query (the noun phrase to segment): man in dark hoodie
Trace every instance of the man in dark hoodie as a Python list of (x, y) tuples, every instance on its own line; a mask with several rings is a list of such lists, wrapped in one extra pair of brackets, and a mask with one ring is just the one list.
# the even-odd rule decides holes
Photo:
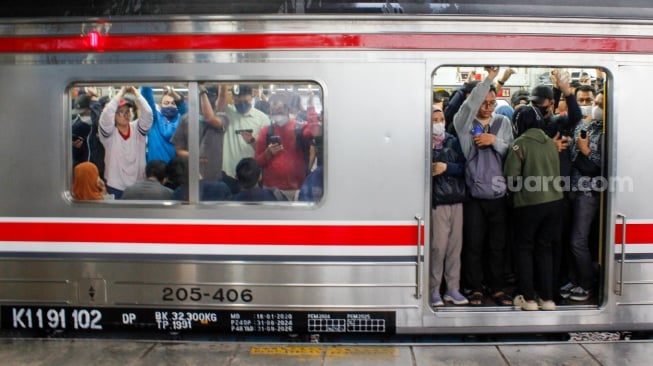
[[(519, 287), (522, 294), (514, 298), (514, 305), (526, 310), (555, 310), (555, 304), (553, 300), (555, 265), (553, 258), (555, 246), (559, 245), (559, 234), (561, 227), (560, 205), (563, 195), (560, 185), (560, 162), (557, 145), (542, 129), (544, 120), (539, 109), (532, 106), (526, 106), (517, 110), (514, 117), (518, 135), (508, 152), (504, 167), (504, 173), (508, 181), (508, 188), (513, 195), (515, 225), (517, 229), (514, 242), (516, 246)], [(538, 279), (539, 298), (535, 292), (534, 277)], [(538, 275), (534, 275), (533, 262)]]

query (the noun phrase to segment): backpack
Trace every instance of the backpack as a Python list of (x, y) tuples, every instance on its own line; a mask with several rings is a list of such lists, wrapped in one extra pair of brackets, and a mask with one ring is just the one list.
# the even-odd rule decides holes
[[(465, 164), (465, 179), (470, 195), (475, 198), (484, 199), (494, 199), (503, 197), (506, 192), (506, 179), (503, 173), (503, 157), (490, 146), (479, 148), (473, 142), (470, 155)], [(496, 136), (502, 124), (503, 116), (497, 116), (492, 122), (488, 132)]]

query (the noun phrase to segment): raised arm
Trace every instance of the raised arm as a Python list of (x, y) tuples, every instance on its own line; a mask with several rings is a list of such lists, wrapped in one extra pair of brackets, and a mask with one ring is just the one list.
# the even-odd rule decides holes
[(205, 122), (218, 129), (221, 129), (226, 126), (226, 116), (223, 114), (216, 115), (211, 105), (208, 95), (208, 93), (204, 87), (200, 85), (200, 106), (201, 114)]

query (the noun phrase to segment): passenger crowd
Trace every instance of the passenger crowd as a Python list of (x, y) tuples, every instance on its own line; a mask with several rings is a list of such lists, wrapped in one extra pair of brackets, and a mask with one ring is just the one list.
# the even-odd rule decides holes
[(100, 96), (101, 89), (94, 87), (79, 88), (73, 107), (72, 136), (73, 176), (72, 197), (77, 200), (189, 200), (189, 185), (199, 181), (200, 201), (240, 200), (245, 201), (317, 201), (322, 195), (321, 119), (313, 103), (315, 96), (311, 91), (305, 107), (298, 92), (282, 90), (270, 94), (267, 89), (260, 92), (248, 84), (236, 85), (219, 84), (218, 86), (200, 86), (199, 165), (200, 176), (196, 179), (189, 178), (189, 120), (186, 99), (172, 87), (166, 86), (159, 101), (155, 100), (153, 88), (149, 86), (140, 87), (124, 86), (112, 96)]
[[(499, 67), (485, 67), (486, 77), (478, 81), (471, 78), (452, 94), (441, 91), (434, 93), (432, 117), (432, 206), (430, 283), (432, 306), (439, 307), (448, 302), (458, 305), (485, 306), (515, 306), (525, 310), (554, 310), (561, 301), (586, 301), (597, 288), (596, 259), (590, 246), (593, 223), (597, 220), (602, 178), (603, 130), (603, 97), (601, 72), (595, 83), (584, 74), (578, 82), (572, 83), (567, 73), (557, 69), (550, 72), (551, 85), (537, 85), (531, 91), (521, 90), (513, 94), (509, 103), (497, 99), (497, 88), (502, 88), (514, 72), (508, 68), (498, 80)], [(516, 279), (516, 291), (511, 283)]]
[[(435, 92), (432, 113), (432, 190), (430, 287), (432, 306), (439, 307), (448, 302), (458, 305), (517, 306), (524, 310), (554, 310), (561, 300), (586, 301), (597, 287), (596, 259), (590, 246), (591, 228), (598, 215), (603, 149), (603, 96), (601, 79), (573, 84), (565, 72), (551, 70), (551, 83), (513, 93), (509, 103), (497, 99), (497, 87), (501, 88), (515, 72), (508, 68), (498, 80), (498, 67), (487, 67), (484, 80), (469, 80), (453, 93)], [(251, 85), (200, 86), (199, 178), (189, 177), (189, 118), (185, 98), (171, 87), (165, 87), (157, 105), (152, 87), (123, 86), (115, 95), (101, 97), (94, 86), (81, 89), (73, 107), (73, 171), (72, 197), (77, 200), (189, 200), (189, 184), (197, 184), (201, 201), (318, 201), (323, 193), (321, 119), (310, 97), (306, 109), (295, 92), (258, 93)], [(516, 278), (517, 292), (509, 290)]]

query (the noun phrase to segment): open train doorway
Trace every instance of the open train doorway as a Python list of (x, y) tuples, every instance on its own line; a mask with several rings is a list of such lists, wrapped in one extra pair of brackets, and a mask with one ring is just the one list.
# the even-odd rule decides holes
[(602, 301), (608, 246), (605, 211), (609, 186), (606, 171), (606, 145), (609, 92), (606, 69), (592, 67), (545, 67), (475, 66), (442, 66), (433, 72), (431, 118), (432, 182), (431, 197), (432, 205), (429, 262), (430, 304), (435, 311), (460, 310), (555, 310), (598, 307)]

